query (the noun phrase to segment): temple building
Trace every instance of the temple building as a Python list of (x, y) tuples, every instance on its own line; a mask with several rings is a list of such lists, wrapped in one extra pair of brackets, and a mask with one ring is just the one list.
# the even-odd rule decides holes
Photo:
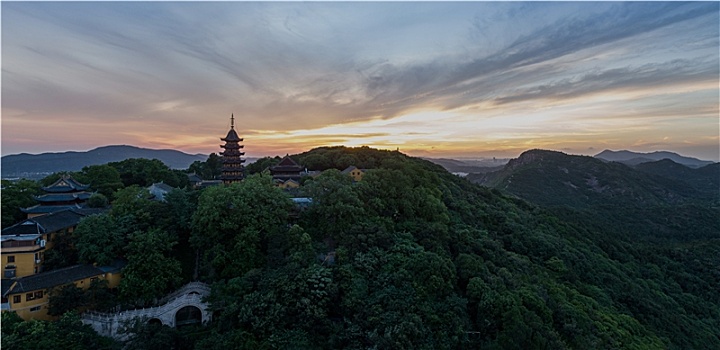
[(40, 203), (31, 207), (21, 209), (30, 218), (51, 213), (68, 209), (78, 209), (84, 207), (85, 202), (89, 199), (92, 193), (86, 191), (89, 187), (89, 185), (82, 184), (77, 181), (68, 175), (64, 175), (54, 183), (46, 187), (41, 187), (45, 194), (34, 198)]
[(224, 185), (242, 181), (244, 178), (245, 169), (243, 164), (245, 161), (242, 157), (245, 153), (240, 150), (245, 147), (239, 143), (243, 141), (234, 129), (234, 115), (231, 115), (231, 128), (226, 137), (221, 139), (226, 144), (219, 146), (225, 150), (219, 154), (222, 156), (221, 179)]
[(295, 188), (299, 187), (300, 179), (303, 175), (304, 168), (296, 162), (287, 154), (278, 164), (270, 167), (269, 169), (274, 182), (281, 188)]

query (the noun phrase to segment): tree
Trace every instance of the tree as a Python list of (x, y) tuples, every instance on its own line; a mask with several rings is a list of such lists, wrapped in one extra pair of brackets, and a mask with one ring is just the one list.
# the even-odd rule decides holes
[(56, 287), (50, 290), (48, 310), (48, 314), (54, 316), (58, 316), (70, 311), (75, 311), (87, 305), (88, 303), (87, 297), (83, 289), (76, 287), (73, 283)]
[(178, 187), (187, 184), (187, 177), (184, 173), (180, 172), (181, 176), (173, 171), (159, 160), (155, 159), (132, 158), (117, 162), (108, 163), (108, 165), (116, 169), (120, 175), (120, 179), (125, 186), (137, 185), (141, 187), (146, 187), (157, 182), (163, 182), (173, 187)]
[(79, 259), (76, 244), (76, 234), (75, 232), (68, 234), (55, 234), (52, 240), (53, 245), (52, 249), (46, 250), (43, 265), (43, 270), (52, 270), (70, 266), (77, 264)]
[(123, 350), (142, 350), (167, 349), (174, 350), (193, 349), (193, 340), (188, 337), (187, 333), (165, 325), (156, 323), (149, 323), (144, 320), (134, 319), (122, 328), (120, 332), (129, 336), (124, 342)]
[(313, 234), (315, 239), (320, 239), (326, 235), (336, 239), (355, 224), (365, 217), (362, 203), (354, 189), (351, 178), (337, 170), (331, 169), (324, 172), (314, 180), (306, 184), (302, 189), (302, 194), (313, 199), (313, 204), (303, 215), (303, 226), (308, 228)]
[(156, 215), (161, 210), (162, 206), (159, 202), (151, 200), (152, 196), (146, 188), (134, 185), (125, 188), (115, 193), (115, 199), (110, 213), (117, 221), (123, 232), (128, 233), (137, 230), (146, 230), (150, 227), (156, 224), (158, 220), (162, 219), (162, 215)]
[(33, 350), (45, 350), (49, 349), (66, 350), (101, 349), (120, 349), (120, 345), (111, 338), (100, 336), (88, 325), (83, 324), (78, 313), (68, 312), (62, 315), (58, 321), (44, 321), (36, 320), (24, 321), (13, 312), (2, 312), (2, 335), (1, 340), (3, 349)]
[(121, 179), (120, 174), (117, 169), (107, 164), (102, 165), (95, 165), (83, 167), (80, 173), (78, 173), (76, 177), (78, 181), (90, 185), (90, 187), (107, 198), (111, 198), (115, 191), (122, 189), (124, 185)]
[(80, 261), (86, 263), (95, 263), (99, 265), (108, 265), (112, 263), (114, 259), (122, 255), (126, 241), (125, 234), (116, 219), (112, 216), (108, 214), (95, 214), (82, 219), (73, 233), (76, 238), (76, 245)]
[(195, 173), (203, 179), (210, 180), (218, 178), (221, 174), (222, 162), (222, 158), (215, 153), (211, 153), (208, 158), (205, 162), (196, 161), (191, 164), (187, 171), (187, 172), (191, 173)]
[(246, 166), (246, 170), (248, 174), (255, 174), (260, 173), (270, 167), (275, 165), (279, 163), (281, 159), (278, 155), (274, 157), (265, 157), (261, 158), (250, 164)]
[(243, 182), (230, 185), (214, 187), (205, 189), (199, 199), (198, 207), (193, 217), (193, 231), (191, 241), (194, 247), (201, 250), (207, 273), (215, 273), (226, 278), (242, 275), (250, 269), (264, 265), (266, 252), (263, 248), (266, 244), (268, 236), (275, 232), (287, 230), (286, 224), (292, 203), (282, 191), (274, 186), (270, 177), (257, 174), (246, 178)]
[(154, 299), (158, 298), (179, 285), (181, 270), (180, 263), (170, 255), (172, 247), (175, 243), (166, 232), (156, 229), (151, 229), (147, 232), (137, 231), (131, 234), (126, 256), (129, 264), (123, 269), (123, 278), (119, 286), (120, 295), (124, 300), (137, 305), (146, 305)]
[(21, 179), (17, 181), (2, 180), (2, 194), (1, 198), (2, 206), (2, 227), (5, 228), (25, 219), (27, 214), (23, 213), (20, 209), (32, 206), (37, 203), (33, 197), (41, 194), (40, 184), (34, 181), (25, 179)]
[(91, 195), (87, 202), (88, 207), (93, 208), (104, 208), (108, 206), (108, 200), (106, 196), (102, 194), (98, 193)]

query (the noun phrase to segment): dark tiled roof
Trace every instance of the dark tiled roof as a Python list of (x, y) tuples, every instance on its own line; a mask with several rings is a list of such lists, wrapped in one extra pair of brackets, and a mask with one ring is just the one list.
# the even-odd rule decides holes
[(358, 167), (350, 165), (352, 166), (347, 167), (346, 169), (341, 172), (345, 174), (349, 173), (354, 170)]
[(66, 209), (41, 216), (31, 218), (2, 230), (2, 235), (11, 235), (35, 233), (46, 233), (58, 231), (67, 228), (76, 226), (85, 215), (75, 210)]
[(290, 157), (286, 155), (277, 165), (269, 167), (271, 174), (275, 175), (281, 173), (299, 173), (304, 169)]
[(115, 259), (111, 265), (102, 266), (98, 266), (98, 269), (102, 270), (103, 272), (110, 273), (114, 273), (118, 272), (127, 265), (128, 261), (121, 259)]
[(36, 234), (43, 233), (36, 223), (31, 220), (27, 220), (6, 228), (2, 230), (2, 236), (11, 235), (23, 235)]
[(291, 158), (291, 157), (287, 155), (275, 166), (299, 166), (297, 167), (301, 166)]
[(76, 191), (83, 191), (89, 188), (89, 185), (82, 184), (80, 183), (70, 176), (63, 176), (54, 183), (49, 186), (41, 188), (46, 192), (59, 193), (71, 192)]
[(40, 202), (65, 202), (78, 200), (83, 201), (87, 200), (92, 194), (88, 192), (76, 192), (72, 193), (57, 193), (47, 194), (35, 197), (36, 200)]
[(109, 210), (109, 208), (97, 208), (82, 207), (78, 208), (75, 208), (69, 209), (76, 213), (86, 216), (103, 213)]
[(98, 268), (88, 264), (78, 265), (20, 278), (16, 280), (17, 284), (6, 293), (13, 294), (28, 292), (36, 290), (41, 290), (63, 285), (87, 278), (103, 274), (103, 271)]
[(78, 204), (66, 205), (43, 205), (39, 204), (34, 206), (26, 208), (21, 208), (22, 212), (30, 214), (43, 214), (52, 213), (65, 210), (74, 209), (79, 209), (82, 207)]
[(239, 142), (244, 140), (240, 138), (239, 137), (237, 133), (234, 129), (231, 129), (225, 138), (221, 138), (222, 141), (231, 142)]
[(161, 189), (166, 192), (170, 192), (175, 189), (173, 187), (161, 182), (162, 183), (155, 183), (150, 186), (154, 186), (157, 188)]
[(2, 279), (1, 282), (1, 291), (0, 295), (5, 296), (12, 286), (12, 285), (14, 282), (14, 280), (8, 279)]
[(189, 174), (187, 175), (188, 179), (191, 183), (196, 183), (201, 182), (204, 180), (201, 178), (196, 174), (194, 172), (193, 174)]
[(269, 168), (272, 175), (282, 174), (283, 173), (298, 173), (292, 175), (298, 176), (303, 169), (301, 165), (294, 161), (290, 156), (286, 155), (277, 165), (272, 166)]
[(201, 188), (205, 188), (207, 187), (220, 185), (223, 183), (222, 180), (204, 180), (199, 184)]

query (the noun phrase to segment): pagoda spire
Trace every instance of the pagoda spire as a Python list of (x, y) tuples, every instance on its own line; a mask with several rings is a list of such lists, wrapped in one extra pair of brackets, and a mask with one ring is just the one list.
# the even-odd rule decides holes
[(231, 129), (234, 129), (234, 113), (231, 113)]

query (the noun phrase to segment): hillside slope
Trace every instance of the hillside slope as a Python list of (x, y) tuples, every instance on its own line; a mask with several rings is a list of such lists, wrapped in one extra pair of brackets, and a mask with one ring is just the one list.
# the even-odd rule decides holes
[[(705, 194), (698, 188), (678, 179), (659, 176), (648, 171), (642, 172), (617, 162), (604, 162), (593, 157), (568, 155), (560, 152), (540, 150), (531, 150), (523, 153), (516, 159), (511, 160), (502, 170), (482, 175), (471, 174), (467, 177), (470, 181), (490, 187), (501, 189), (537, 204), (552, 206), (570, 206), (576, 208), (582, 208), (597, 205), (625, 205), (629, 204), (641, 206), (662, 205), (670, 205), (693, 202)], [(686, 168), (690, 173), (696, 170)]]

